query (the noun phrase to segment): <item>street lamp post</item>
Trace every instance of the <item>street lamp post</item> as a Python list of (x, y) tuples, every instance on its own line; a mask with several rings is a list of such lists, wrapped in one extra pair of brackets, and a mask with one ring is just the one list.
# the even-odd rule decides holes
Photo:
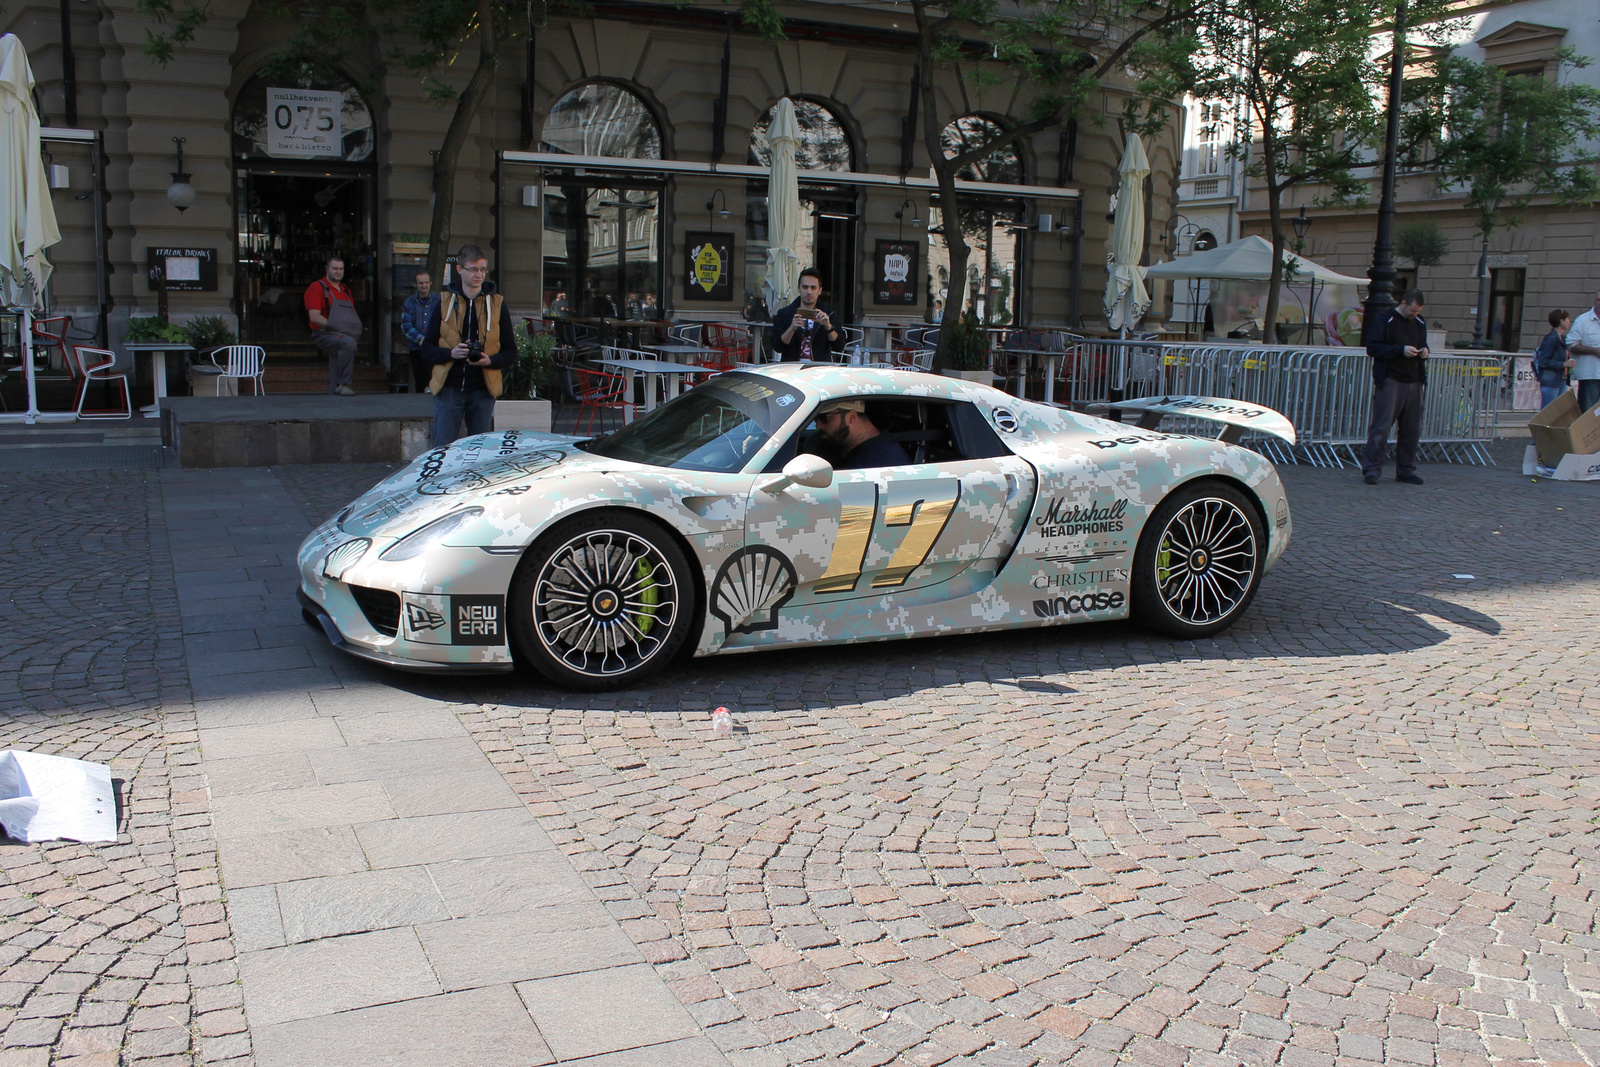
[(1393, 292), (1395, 273), (1393, 261), (1394, 201), (1398, 136), (1403, 90), (1407, 0), (1397, 0), (1387, 108), (1385, 142), (1380, 201), (1372, 265), (1368, 272), (1370, 281), (1368, 297), (1363, 303), (1363, 343), (1370, 344), (1380, 335), (1383, 323), (1396, 304)]

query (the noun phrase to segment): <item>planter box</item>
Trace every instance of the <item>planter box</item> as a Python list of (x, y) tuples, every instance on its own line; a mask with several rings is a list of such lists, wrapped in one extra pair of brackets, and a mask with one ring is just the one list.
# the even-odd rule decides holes
[(547, 433), (551, 431), (552, 421), (552, 406), (550, 401), (541, 399), (519, 401), (497, 400), (494, 409), (494, 426), (496, 430), (516, 429)]
[(218, 369), (205, 365), (192, 365), (187, 369), (191, 395), (201, 397), (238, 396), (238, 379), (224, 375)]

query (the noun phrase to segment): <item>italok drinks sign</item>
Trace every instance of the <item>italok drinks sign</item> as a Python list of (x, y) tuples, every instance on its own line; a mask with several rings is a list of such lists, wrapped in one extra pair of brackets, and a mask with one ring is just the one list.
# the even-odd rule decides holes
[(340, 159), (343, 155), (342, 132), (343, 92), (335, 91), (269, 87), (266, 91), (267, 129), (267, 153), (276, 158), (315, 158)]

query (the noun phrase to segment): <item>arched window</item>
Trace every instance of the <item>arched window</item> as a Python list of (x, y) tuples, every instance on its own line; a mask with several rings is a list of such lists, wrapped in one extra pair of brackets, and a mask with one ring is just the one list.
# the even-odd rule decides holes
[(309, 70), (299, 77), (266, 77), (258, 74), (245, 83), (236, 98), (233, 115), (234, 153), (237, 159), (311, 159), (323, 162), (362, 162), (371, 158), (375, 144), (372, 115), (357, 89), (348, 79), (329, 84), (311, 78)]
[[(798, 168), (802, 170), (851, 171), (855, 169), (852, 146), (842, 124), (826, 107), (812, 100), (792, 98), (801, 137), (796, 156)], [(777, 110), (774, 104), (752, 130), (749, 153), (749, 164), (765, 167), (770, 165), (770, 147), (766, 134)]]
[[(958, 118), (947, 125), (941, 133), (941, 147), (946, 158), (951, 158), (978, 147), (1005, 131), (998, 123), (981, 116), (971, 115)], [(962, 168), (958, 177), (964, 180), (1004, 184), (1021, 184), (1023, 180), (1022, 162), (1013, 147), (1007, 146), (997, 150), (981, 160)]]
[(651, 111), (635, 93), (614, 83), (596, 82), (570, 90), (556, 101), (546, 121), (541, 139), (543, 151), (576, 155), (647, 159), (662, 159), (660, 130)]

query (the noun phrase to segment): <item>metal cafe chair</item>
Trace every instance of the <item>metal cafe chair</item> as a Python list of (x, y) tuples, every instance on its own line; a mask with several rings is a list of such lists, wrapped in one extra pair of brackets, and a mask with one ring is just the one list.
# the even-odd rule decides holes
[[(265, 355), (264, 349), (258, 346), (238, 345), (231, 345), (213, 350), (210, 355), (211, 362), (222, 370), (222, 377), (230, 377), (240, 379), (248, 378), (252, 380), (255, 395), (264, 395), (264, 372), (263, 367)], [(226, 365), (217, 362), (218, 353), (226, 353)]]
[[(69, 355), (65, 357), (70, 364), (75, 362), (79, 381), (73, 410), (78, 419), (131, 419), (131, 396), (126, 374), (112, 372), (117, 359), (116, 352), (76, 345), (76, 359)], [(113, 383), (120, 389), (121, 403), (118, 407), (88, 409), (84, 408), (90, 383)]]
[[(624, 394), (628, 383), (624, 376), (601, 371), (575, 367), (568, 369), (573, 378), (573, 390), (579, 402), (578, 420), (582, 421), (584, 412), (589, 412), (586, 427), (592, 428), (595, 415), (602, 409), (624, 409), (635, 405)], [(576, 421), (574, 429), (578, 429)]]

